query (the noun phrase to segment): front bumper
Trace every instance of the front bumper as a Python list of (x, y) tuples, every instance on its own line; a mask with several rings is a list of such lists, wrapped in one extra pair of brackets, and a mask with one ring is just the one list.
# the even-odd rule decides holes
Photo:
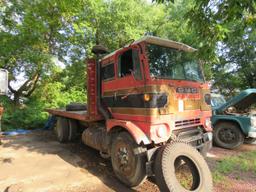
[(177, 139), (183, 141), (184, 141), (190, 144), (196, 148), (203, 156), (206, 156), (207, 152), (212, 148), (212, 140), (213, 136), (212, 132), (208, 132), (204, 133), (201, 131), (197, 129), (193, 129), (195, 130), (186, 131), (182, 132), (183, 133), (178, 134)]
[(204, 141), (202, 145), (196, 147), (200, 153), (204, 156), (206, 156), (208, 151), (212, 148), (212, 140), (213, 136), (212, 132), (207, 132), (209, 133), (204, 133), (203, 136), (203, 141)]
[(251, 128), (251, 129), (248, 133), (248, 137), (252, 138), (256, 138), (256, 128)]

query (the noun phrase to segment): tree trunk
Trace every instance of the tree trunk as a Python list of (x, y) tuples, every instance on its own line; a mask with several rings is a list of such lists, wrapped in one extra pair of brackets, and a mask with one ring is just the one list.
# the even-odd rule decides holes
[(18, 90), (14, 90), (11, 86), (10, 83), (10, 81), (8, 86), (11, 92), (13, 93), (14, 97), (13, 103), (14, 103), (15, 108), (20, 106), (20, 98), (23, 97), (30, 97), (32, 93), (33, 93), (35, 89), (40, 76), (40, 73), (38, 72), (36, 72), (32, 77), (22, 84)]

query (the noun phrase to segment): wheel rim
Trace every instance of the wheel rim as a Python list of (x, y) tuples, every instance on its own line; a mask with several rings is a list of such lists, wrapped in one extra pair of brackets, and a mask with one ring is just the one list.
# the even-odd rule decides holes
[(231, 144), (236, 143), (236, 139), (238, 136), (237, 134), (233, 129), (229, 128), (222, 128), (219, 132), (219, 137), (221, 141), (227, 143)]
[(189, 158), (185, 156), (179, 156), (175, 159), (174, 163), (175, 167), (175, 175), (177, 180), (182, 187), (183, 188), (186, 190), (192, 191), (197, 189), (200, 185), (200, 176), (199, 171), (197, 167), (193, 161)]
[(121, 140), (119, 140), (116, 144), (114, 148), (114, 155), (113, 162), (113, 166), (116, 172), (122, 177), (130, 177), (134, 175), (134, 173), (136, 166), (136, 160), (134, 155), (133, 154), (131, 147), (123, 141)]

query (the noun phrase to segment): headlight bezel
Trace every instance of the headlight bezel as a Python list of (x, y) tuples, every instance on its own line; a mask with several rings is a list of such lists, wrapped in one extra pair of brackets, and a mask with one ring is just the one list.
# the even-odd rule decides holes
[(256, 127), (256, 116), (252, 116), (251, 119), (251, 125), (252, 127)]
[(212, 126), (211, 118), (206, 118), (205, 121), (205, 126), (209, 128), (213, 127)]

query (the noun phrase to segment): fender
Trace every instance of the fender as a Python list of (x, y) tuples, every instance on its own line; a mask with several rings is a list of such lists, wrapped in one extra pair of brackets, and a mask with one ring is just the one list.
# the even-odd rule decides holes
[(213, 127), (219, 122), (222, 121), (227, 121), (236, 123), (240, 126), (240, 130), (245, 134), (248, 134), (247, 126), (243, 126), (243, 124), (240, 119), (239, 119), (235, 116), (218, 115), (213, 115), (211, 119)]
[(128, 131), (134, 139), (138, 145), (142, 143), (146, 145), (146, 144), (150, 144), (151, 142), (145, 133), (136, 125), (132, 122), (131, 121), (119, 120), (114, 119), (110, 119), (106, 121), (107, 129), (108, 134), (113, 128), (117, 127), (121, 127)]

